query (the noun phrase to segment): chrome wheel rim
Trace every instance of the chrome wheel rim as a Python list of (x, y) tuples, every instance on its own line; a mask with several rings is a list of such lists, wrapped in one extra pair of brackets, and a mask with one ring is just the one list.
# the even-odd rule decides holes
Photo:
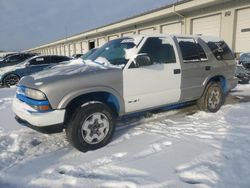
[(18, 76), (14, 75), (8, 75), (5, 79), (5, 84), (8, 86), (12, 86), (16, 85), (19, 81), (19, 80)]
[(109, 130), (109, 121), (106, 115), (102, 113), (94, 113), (90, 115), (89, 115), (86, 119), (82, 125), (81, 132), (83, 140), (89, 144), (97, 144), (101, 142), (107, 135)]
[(220, 92), (218, 88), (214, 88), (211, 92), (208, 99), (208, 106), (209, 108), (214, 110), (215, 109), (219, 106), (221, 100), (221, 96)]

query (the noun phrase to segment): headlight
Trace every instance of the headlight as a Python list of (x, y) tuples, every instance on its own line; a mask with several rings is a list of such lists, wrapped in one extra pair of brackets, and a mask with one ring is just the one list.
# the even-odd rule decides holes
[(26, 96), (32, 99), (39, 100), (47, 100), (45, 94), (42, 92), (38, 90), (27, 88), (26, 87), (24, 92), (25, 96)]

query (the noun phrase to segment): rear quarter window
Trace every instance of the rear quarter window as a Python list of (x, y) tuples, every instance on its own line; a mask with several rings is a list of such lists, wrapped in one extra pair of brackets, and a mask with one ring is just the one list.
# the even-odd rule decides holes
[(177, 40), (182, 54), (183, 60), (184, 63), (188, 63), (197, 62), (206, 61), (207, 59), (207, 58), (206, 54), (204, 50), (201, 46), (194, 38), (182, 37), (178, 37)]
[(217, 60), (234, 60), (234, 56), (231, 50), (228, 46), (224, 41), (206, 41), (206, 43), (210, 49)]

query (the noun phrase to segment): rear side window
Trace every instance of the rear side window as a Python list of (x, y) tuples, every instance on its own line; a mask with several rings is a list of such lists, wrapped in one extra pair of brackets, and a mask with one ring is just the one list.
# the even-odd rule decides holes
[(8, 59), (7, 60), (11, 62), (17, 62), (21, 60), (21, 56), (19, 55), (15, 55), (8, 57)]
[(151, 58), (152, 62), (161, 64), (174, 63), (176, 62), (176, 59), (174, 49), (168, 38), (164, 38), (151, 37), (153, 38), (148, 38), (147, 40), (141, 49), (139, 53), (145, 53)]
[(50, 62), (50, 57), (46, 56), (48, 57), (38, 57), (31, 60), (30, 61), (30, 65), (40, 65), (49, 64)]
[(64, 61), (68, 61), (70, 58), (62, 56), (52, 56), (51, 59), (51, 63), (59, 63)]
[(196, 62), (205, 61), (207, 60), (207, 56), (206, 56), (205, 52), (199, 43), (198, 43), (192, 38), (177, 38), (182, 55), (183, 59), (183, 62), (186, 63)]
[(219, 60), (234, 60), (234, 56), (232, 52), (228, 46), (224, 41), (207, 41), (206, 43), (218, 61)]

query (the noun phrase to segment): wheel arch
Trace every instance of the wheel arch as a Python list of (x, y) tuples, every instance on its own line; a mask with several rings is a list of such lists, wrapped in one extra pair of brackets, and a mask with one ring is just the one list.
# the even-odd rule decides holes
[(4, 81), (7, 76), (12, 74), (18, 76), (19, 77), (19, 81), (22, 77), (23, 76), (19, 76), (21, 75), (15, 72), (9, 72), (7, 73), (6, 73), (3, 75), (1, 81), (2, 79), (2, 84), (4, 84)]
[(125, 111), (124, 102), (122, 99), (116, 92), (102, 89), (103, 90), (96, 90), (91, 89), (91, 90), (79, 92), (66, 96), (64, 98), (59, 105), (58, 108), (62, 108), (66, 109), (65, 123), (66, 122), (67, 122), (72, 114), (80, 107), (85, 104), (89, 102), (100, 102), (105, 104), (109, 107), (110, 107), (117, 117), (124, 114)]
[(204, 81), (203, 86), (204, 84), (204, 92), (206, 88), (209, 83), (213, 82), (217, 82), (221, 83), (222, 88), (224, 93), (227, 93), (228, 91), (228, 87), (227, 83), (228, 84), (226, 79), (225, 76), (221, 75), (217, 75), (210, 77)]

